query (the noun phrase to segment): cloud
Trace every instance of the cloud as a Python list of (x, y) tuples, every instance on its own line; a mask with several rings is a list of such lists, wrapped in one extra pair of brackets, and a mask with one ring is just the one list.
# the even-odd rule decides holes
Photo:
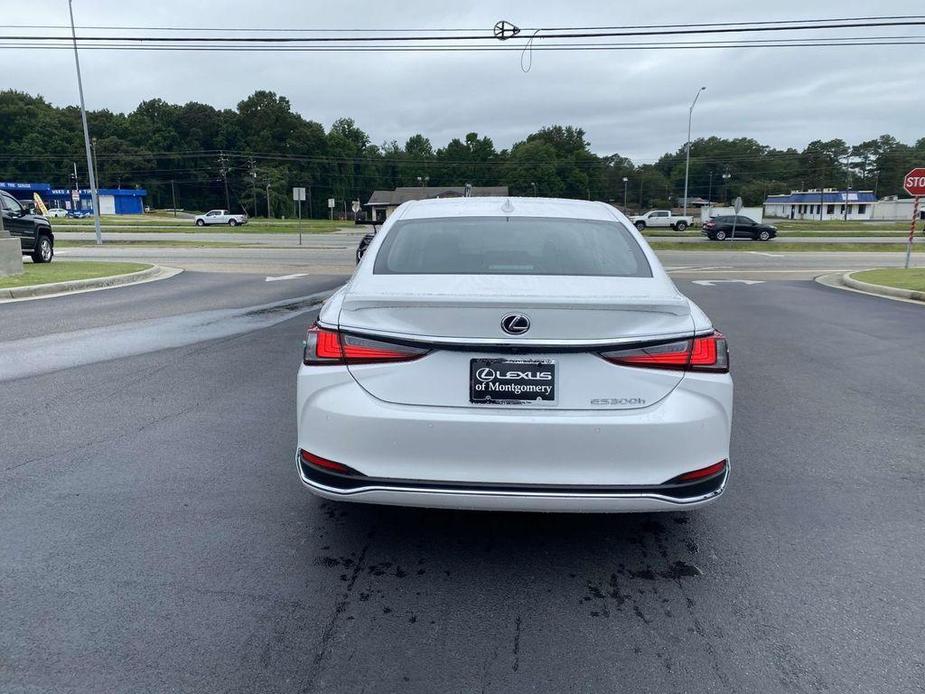
[[(328, 125), (340, 116), (352, 116), (376, 143), (423, 132), (437, 147), (472, 130), (491, 137), (498, 148), (508, 147), (538, 127), (556, 122), (584, 127), (595, 151), (649, 161), (684, 144), (689, 103), (700, 84), (709, 86), (694, 114), (694, 136), (750, 137), (777, 147), (801, 147), (811, 140), (840, 137), (852, 143), (888, 132), (907, 142), (921, 138), (920, 78), (906, 47), (807, 48), (668, 51), (536, 52), (530, 73), (522, 73), (518, 51), (494, 53), (198, 53), (82, 51), (87, 106), (127, 112), (144, 99), (159, 97), (172, 102), (200, 101), (229, 108), (258, 88), (284, 93), (302, 115)], [(213, 27), (361, 28), (490, 27), (502, 17), (524, 26), (614, 25), (864, 16), (872, 13), (869, 2), (812, 2), (781, 0), (770, 9), (708, 0), (693, 6), (680, 0), (634, 5), (604, 1), (567, 4), (552, 0), (506, 3), (503, 11), (487, 0), (451, 5), (412, 0), (400, 4), (348, 1), (329, 4), (271, 1), (256, 4), (237, 0), (193, 3), (168, 0), (153, 4), (82, 0), (74, 4), (78, 24)], [(18, 51), (13, 69), (5, 70), (4, 86), (41, 94), (57, 105), (77, 103), (72, 56), (68, 51)], [(4, 18), (8, 24), (67, 23), (64, 0), (40, 0), (4, 8)], [(919, 0), (891, 3), (891, 14), (920, 12)]]

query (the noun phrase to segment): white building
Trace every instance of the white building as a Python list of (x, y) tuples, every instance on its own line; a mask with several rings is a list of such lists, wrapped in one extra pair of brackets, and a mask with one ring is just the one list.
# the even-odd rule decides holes
[(848, 220), (872, 220), (877, 201), (873, 191), (847, 191), (826, 188), (821, 190), (813, 189), (806, 191), (793, 191), (789, 194), (769, 196), (764, 203), (764, 216), (788, 219), (827, 220), (846, 219), (846, 206)]
[[(874, 207), (873, 215), (872, 219), (877, 220), (906, 221), (911, 221), (914, 208), (914, 199), (910, 198), (898, 198), (898, 196), (888, 196), (878, 201)], [(925, 220), (925, 203), (920, 203), (918, 214), (918, 219)]]
[[(373, 192), (369, 200), (364, 205), (368, 210), (368, 218), (372, 220), (384, 221), (402, 203), (413, 200), (462, 197), (466, 196), (466, 186), (415, 186), (411, 187), (400, 187), (393, 190), (377, 190)], [(508, 186), (470, 186), (469, 195), (473, 197), (498, 196), (504, 197), (509, 195)]]

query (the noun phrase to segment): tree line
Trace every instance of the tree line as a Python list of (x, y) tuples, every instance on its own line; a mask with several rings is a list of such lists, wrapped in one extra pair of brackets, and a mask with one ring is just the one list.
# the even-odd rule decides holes
[[(269, 91), (256, 91), (231, 110), (194, 102), (176, 106), (159, 99), (143, 101), (131, 114), (114, 113), (106, 109), (87, 112), (100, 188), (140, 187), (148, 190), (147, 204), (154, 208), (179, 207), (195, 211), (227, 206), (253, 214), (291, 215), (291, 187), (307, 186), (312, 196), (303, 213), (317, 217), (328, 216), (327, 199), (334, 198), (341, 214), (344, 201), (366, 201), (373, 190), (418, 185), (508, 185), (513, 195), (535, 195), (603, 200), (634, 209), (679, 205), (684, 192), (685, 144), (653, 162), (636, 163), (618, 154), (603, 156), (593, 153), (583, 128), (553, 124), (530, 134), (509, 149), (497, 149), (490, 137), (471, 132), (438, 147), (420, 133), (401, 144), (394, 140), (377, 145), (351, 118), (339, 118), (328, 128), (293, 111), (288, 98)], [(768, 194), (819, 187), (873, 190), (878, 196), (901, 194), (901, 178), (908, 169), (925, 162), (925, 136), (908, 145), (887, 134), (852, 146), (840, 139), (810, 141), (803, 149), (777, 149), (748, 138), (703, 138), (692, 141), (688, 195), (723, 202), (740, 195), (748, 206), (760, 204)], [(0, 92), (0, 180), (49, 182), (60, 187), (72, 187), (75, 161), (79, 185), (88, 186), (80, 113), (76, 106), (54, 107), (41, 97), (10, 90)]]

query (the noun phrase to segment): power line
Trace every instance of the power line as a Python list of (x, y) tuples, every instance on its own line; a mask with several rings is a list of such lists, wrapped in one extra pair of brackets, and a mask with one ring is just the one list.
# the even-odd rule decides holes
[[(490, 46), (480, 47), (468, 46), (336, 47), (301, 46), (277, 47), (264, 46), (260, 47), (243, 46), (235, 47), (211, 46), (145, 46), (116, 44), (110, 45), (100, 45), (82, 46), (81, 50), (156, 52), (237, 52), (260, 53), (433, 53), (441, 52), (448, 53), (522, 51), (520, 47)], [(591, 44), (579, 46), (538, 46), (529, 50), (551, 52), (599, 51), (662, 51), (717, 50), (748, 48), (853, 47), (924, 45), (924, 36), (899, 40), (863, 40), (847, 41), (835, 39), (782, 43), (774, 43), (767, 41), (748, 42), (686, 43), (677, 42), (666, 45), (652, 45), (636, 43), (608, 44)], [(0, 49), (21, 50), (65, 50), (70, 47), (64, 45), (38, 46), (27, 42), (14, 43), (0, 43)]]
[[(111, 25), (78, 25), (77, 29), (104, 30), (140, 30), (185, 32), (198, 31), (215, 32), (219, 31), (242, 32), (272, 32), (379, 33), (444, 32), (482, 32), (482, 27), (471, 28), (465, 27), (367, 28), (336, 28), (316, 27), (308, 28), (286, 27), (234, 27)], [(707, 22), (695, 23), (594, 26), (538, 27), (521, 27), (522, 31), (560, 31), (636, 29), (691, 27), (710, 27), (780, 25), (798, 22), (805, 24), (812, 24), (830, 22), (863, 22), (875, 20), (896, 20), (923, 19), (925, 15), (877, 15), (856, 17), (774, 20), (735, 22)], [(53, 24), (7, 24), (7, 28), (50, 29), (69, 29), (69, 25)]]
[[(746, 33), (792, 31), (818, 31), (822, 29), (838, 29), (925, 25), (925, 15), (911, 15), (906, 19), (885, 19), (874, 17), (861, 21), (842, 19), (820, 20), (807, 20), (793, 23), (765, 24), (738, 23), (734, 26), (704, 25), (695, 27), (672, 25), (673, 28), (657, 28), (653, 30), (626, 29), (621, 27), (616, 30), (585, 30), (551, 33), (556, 30), (537, 29), (531, 37), (515, 36), (508, 39), (510, 41), (588, 38), (602, 38), (650, 36), (670, 36), (694, 34)], [(263, 37), (251, 36), (237, 37), (191, 36), (170, 37), (156, 36), (78, 36), (78, 42), (104, 42), (119, 41), (126, 42), (187, 43), (191, 42), (204, 43), (363, 43), (375, 41), (396, 42), (423, 41), (432, 42), (485, 40), (486, 34), (467, 34), (452, 36), (437, 33), (433, 35), (387, 36), (275, 36)], [(0, 40), (60, 41), (64, 37), (44, 35), (22, 36), (0, 35)]]

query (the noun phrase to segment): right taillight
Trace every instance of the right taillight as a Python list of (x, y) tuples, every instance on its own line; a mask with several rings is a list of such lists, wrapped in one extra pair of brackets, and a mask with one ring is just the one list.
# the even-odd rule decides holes
[(427, 354), (427, 349), (412, 346), (400, 345), (347, 334), (313, 325), (308, 331), (306, 336), (303, 363), (307, 365), (363, 364), (414, 360)]
[(704, 371), (708, 372), (725, 373), (729, 372), (729, 359), (726, 338), (722, 333), (716, 332), (712, 334), (679, 341), (601, 352), (600, 356), (613, 363), (629, 366), (677, 370)]

